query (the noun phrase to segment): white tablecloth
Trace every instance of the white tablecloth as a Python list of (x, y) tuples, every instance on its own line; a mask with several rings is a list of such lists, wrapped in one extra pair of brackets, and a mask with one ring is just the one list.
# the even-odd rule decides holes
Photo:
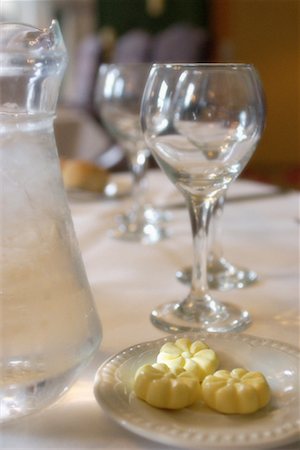
[[(148, 246), (137, 243), (116, 241), (107, 236), (108, 229), (113, 226), (116, 214), (128, 207), (130, 199), (109, 200), (101, 198), (70, 199), (70, 205), (85, 265), (103, 327), (103, 339), (99, 351), (89, 366), (67, 394), (53, 405), (39, 413), (14, 422), (0, 429), (0, 449), (165, 449), (170, 448), (135, 435), (114, 422), (98, 405), (93, 394), (93, 380), (97, 368), (105, 359), (127, 347), (145, 341), (161, 337), (166, 334), (155, 328), (148, 319), (151, 309), (158, 304), (185, 297), (188, 288), (175, 280), (175, 270), (191, 262), (191, 234), (187, 210), (177, 207), (182, 198), (159, 170), (149, 173), (149, 192), (151, 200), (158, 205), (175, 205), (168, 227), (172, 236), (157, 244)], [(298, 279), (299, 197), (297, 193), (284, 193), (271, 186), (238, 180), (230, 189), (223, 219), (223, 244), (226, 257), (231, 261), (256, 270), (261, 280), (254, 286), (241, 290), (219, 293), (218, 298), (246, 308), (251, 314), (253, 321), (246, 333), (279, 340), (299, 346), (299, 290)], [(299, 442), (284, 448), (299, 449)]]

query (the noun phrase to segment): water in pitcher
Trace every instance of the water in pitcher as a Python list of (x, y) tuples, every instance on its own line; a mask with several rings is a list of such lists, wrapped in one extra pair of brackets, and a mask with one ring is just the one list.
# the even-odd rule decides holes
[[(0, 423), (35, 411), (49, 404), (68, 389), (99, 346), (101, 338), (101, 328), (82, 261), (63, 187), (53, 130), (54, 111), (32, 107), (20, 107), (17, 102), (10, 103), (6, 101), (0, 108), (0, 200), (1, 204), (0, 223), (1, 248), (0, 261)], [(36, 77), (42, 71), (35, 70)], [(37, 84), (37, 89), (41, 90), (41, 86)], [(6, 82), (9, 76), (5, 73)]]

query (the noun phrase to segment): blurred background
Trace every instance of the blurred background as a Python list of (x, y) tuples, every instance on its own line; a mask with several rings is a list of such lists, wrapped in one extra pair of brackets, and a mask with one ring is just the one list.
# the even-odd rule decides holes
[[(241, 62), (254, 64), (260, 74), (265, 90), (267, 105), (267, 123), (264, 135), (254, 156), (242, 176), (280, 185), (300, 189), (300, 35), (300, 0), (0, 0), (0, 20), (28, 23), (42, 28), (48, 26), (53, 18), (57, 18), (61, 26), (69, 56), (69, 63), (61, 93), (58, 113), (57, 132), (58, 147), (67, 153), (66, 147), (80, 147), (79, 151), (98, 151), (96, 135), (102, 139), (100, 151), (110, 144), (103, 134), (93, 102), (96, 76), (99, 65), (105, 62), (141, 61), (214, 62)], [(93, 144), (94, 150), (87, 148)]]

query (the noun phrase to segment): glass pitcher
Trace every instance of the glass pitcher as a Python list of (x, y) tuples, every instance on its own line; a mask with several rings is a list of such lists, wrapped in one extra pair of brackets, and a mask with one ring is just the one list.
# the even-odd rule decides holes
[(0, 266), (0, 423), (33, 412), (51, 403), (67, 390), (99, 346), (101, 338), (101, 328), (82, 261), (63, 187), (53, 129), (53, 122), (59, 89), (66, 64), (66, 51), (58, 24), (55, 20), (49, 28), (44, 30), (21, 24), (0, 24), (0, 231), (1, 243)]

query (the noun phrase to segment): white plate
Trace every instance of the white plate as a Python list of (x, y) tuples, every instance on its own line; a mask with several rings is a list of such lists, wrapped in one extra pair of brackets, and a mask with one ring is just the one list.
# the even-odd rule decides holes
[(143, 437), (176, 447), (204, 449), (222, 448), (222, 450), (235, 448), (246, 449), (268, 448), (293, 442), (300, 438), (299, 395), (299, 373), (300, 351), (284, 343), (242, 334), (223, 334), (188, 333), (179, 335), (188, 337), (192, 340), (199, 339), (203, 340), (216, 351), (220, 359), (220, 367), (226, 369), (240, 367), (263, 372), (271, 386), (272, 398), (271, 403), (257, 413), (245, 416), (233, 415), (224, 415), (213, 411), (199, 403), (179, 411), (170, 411), (157, 409), (136, 398), (133, 392), (133, 380), (135, 372), (142, 364), (154, 362), (161, 346), (167, 341), (176, 340), (179, 336), (170, 336), (154, 341), (142, 343), (126, 349), (109, 359), (98, 369), (95, 380), (94, 392), (98, 402), (107, 413), (122, 426)]

